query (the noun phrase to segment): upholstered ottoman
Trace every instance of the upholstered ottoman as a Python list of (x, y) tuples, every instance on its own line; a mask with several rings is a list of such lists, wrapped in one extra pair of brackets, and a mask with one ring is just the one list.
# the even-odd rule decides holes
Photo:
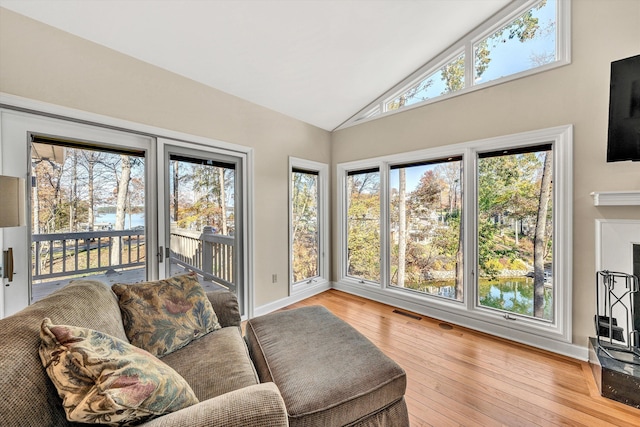
[(246, 326), (246, 341), (261, 382), (273, 382), (277, 385), (284, 400), (291, 426), (388, 426), (401, 427), (409, 425), (408, 416), (404, 395), (406, 387), (406, 376), (404, 370), (355, 329), (320, 305), (276, 312), (249, 320)]

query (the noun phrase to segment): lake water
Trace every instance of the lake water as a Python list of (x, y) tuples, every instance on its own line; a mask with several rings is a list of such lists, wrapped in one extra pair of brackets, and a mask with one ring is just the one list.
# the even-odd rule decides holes
[[(534, 292), (533, 279), (525, 277), (517, 277), (513, 278), (499, 278), (495, 280), (484, 279), (480, 279), (478, 295), (480, 305), (510, 312), (529, 316), (533, 316), (533, 302)], [(448, 298), (455, 298), (455, 284), (453, 280), (447, 280), (445, 281), (431, 281), (426, 284), (407, 284), (406, 286), (421, 292), (434, 294)], [(545, 308), (544, 318), (551, 321), (553, 314), (553, 291), (551, 285), (547, 284), (545, 287)]]
[[(125, 214), (125, 229), (130, 229), (134, 227), (143, 226), (145, 225), (145, 216), (142, 212), (138, 214)], [(108, 224), (115, 225), (116, 217), (116, 213), (102, 214), (96, 217), (95, 224)]]
[[(502, 279), (492, 280), (481, 279), (479, 293), (480, 304), (487, 307), (491, 307), (515, 313), (531, 316), (533, 316), (533, 304), (534, 292), (533, 279), (529, 278), (500, 278)], [(544, 289), (545, 299), (545, 308), (544, 318), (548, 320), (552, 320), (553, 294), (552, 287), (548, 284)]]

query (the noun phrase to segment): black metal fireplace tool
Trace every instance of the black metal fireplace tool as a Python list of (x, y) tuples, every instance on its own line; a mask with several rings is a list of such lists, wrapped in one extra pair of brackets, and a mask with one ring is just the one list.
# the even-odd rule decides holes
[(640, 364), (640, 334), (639, 330), (640, 318), (640, 307), (635, 307), (640, 295), (638, 277), (629, 274), (604, 270), (596, 272), (596, 307), (595, 326), (599, 348), (611, 358), (627, 363)]

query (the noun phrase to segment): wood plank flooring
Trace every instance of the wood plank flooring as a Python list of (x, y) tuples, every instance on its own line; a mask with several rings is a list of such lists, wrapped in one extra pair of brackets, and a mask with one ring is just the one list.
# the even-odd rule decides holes
[(287, 307), (292, 308), (311, 305), (322, 305), (357, 329), (406, 370), (408, 381), (406, 399), (412, 427), (482, 426), (603, 426), (640, 426), (640, 410), (600, 396), (588, 363), (547, 352), (421, 316), (421, 321), (393, 312), (393, 307), (335, 290), (330, 290)]

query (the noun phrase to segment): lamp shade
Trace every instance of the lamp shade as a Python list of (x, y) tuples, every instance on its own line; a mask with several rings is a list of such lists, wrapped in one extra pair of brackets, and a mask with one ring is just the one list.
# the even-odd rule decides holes
[(13, 227), (25, 225), (25, 180), (20, 178), (0, 175), (0, 227)]

